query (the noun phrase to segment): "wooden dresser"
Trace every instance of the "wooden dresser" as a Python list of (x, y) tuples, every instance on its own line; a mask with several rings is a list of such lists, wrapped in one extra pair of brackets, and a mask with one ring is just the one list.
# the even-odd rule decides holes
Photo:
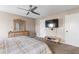
[(17, 31), (13, 32), (11, 30), (8, 34), (8, 37), (12, 37), (23, 36), (29, 36), (29, 31)]

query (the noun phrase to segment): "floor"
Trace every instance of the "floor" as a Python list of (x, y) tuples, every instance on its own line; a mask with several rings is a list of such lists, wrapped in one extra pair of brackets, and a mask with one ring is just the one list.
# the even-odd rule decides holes
[(42, 38), (36, 37), (34, 38), (37, 39), (46, 43), (54, 54), (79, 54), (79, 47), (77, 47), (70, 45), (59, 43), (57, 43), (49, 41), (43, 40)]

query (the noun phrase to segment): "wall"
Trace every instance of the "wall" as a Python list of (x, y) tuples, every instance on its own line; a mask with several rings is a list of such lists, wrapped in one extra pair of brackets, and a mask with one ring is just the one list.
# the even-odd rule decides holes
[(46, 33), (45, 29), (45, 25), (43, 24), (45, 24), (45, 20), (41, 19), (37, 19), (39, 20), (36, 20), (36, 35), (39, 37), (44, 37)]
[(8, 33), (9, 31), (13, 31), (14, 27), (13, 22), (14, 19), (19, 19), (26, 20), (26, 30), (28, 30), (32, 32), (35, 32), (35, 20), (28, 18), (17, 15), (12, 14), (4, 12), (1, 12), (0, 10), (0, 39), (1, 37), (4, 38), (8, 37)]
[[(60, 38), (64, 39), (65, 42), (65, 26), (64, 28), (65, 23), (65, 19), (64, 19), (66, 15), (73, 14), (79, 12), (79, 8), (75, 8), (75, 9), (65, 11), (61, 13), (56, 14), (47, 16), (48, 17), (41, 18), (36, 20), (36, 24), (38, 23), (38, 25), (36, 25), (36, 30), (37, 36), (39, 37), (52, 36), (52, 37), (55, 36), (62, 37)], [(60, 19), (59, 20), (59, 28), (55, 29), (52, 31), (50, 29), (46, 29), (45, 26), (45, 20), (55, 19), (56, 18)]]

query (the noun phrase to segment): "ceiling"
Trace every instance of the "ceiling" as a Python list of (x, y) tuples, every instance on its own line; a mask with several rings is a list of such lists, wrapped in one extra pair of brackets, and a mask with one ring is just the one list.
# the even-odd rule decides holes
[(40, 18), (45, 17), (49, 15), (59, 13), (67, 10), (72, 9), (79, 7), (78, 5), (33, 5), (38, 7), (35, 11), (41, 14), (39, 15), (38, 15), (31, 13), (28, 15), (25, 14), (28, 12), (20, 9), (18, 9), (18, 7), (27, 9), (28, 11), (29, 7), (28, 5), (1, 5), (0, 7), (0, 11), (2, 11), (10, 13), (19, 15), (32, 18)]

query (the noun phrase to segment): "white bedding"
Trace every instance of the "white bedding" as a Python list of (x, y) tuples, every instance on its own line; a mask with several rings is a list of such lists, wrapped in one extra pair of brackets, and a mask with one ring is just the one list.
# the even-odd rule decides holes
[(21, 37), (17, 37), (9, 38), (5, 40), (0, 40), (0, 53), (3, 54), (47, 54), (51, 53), (51, 52), (47, 45), (44, 43), (33, 38), (30, 38), (26, 36), (19, 36)]

